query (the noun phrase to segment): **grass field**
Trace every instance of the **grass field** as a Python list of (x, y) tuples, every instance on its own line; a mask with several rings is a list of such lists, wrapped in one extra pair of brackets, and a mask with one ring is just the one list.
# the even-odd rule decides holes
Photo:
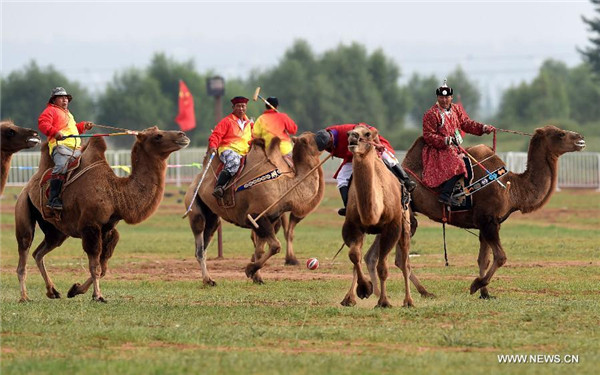
[[(0, 262), (1, 340), (1, 374), (327, 374), (597, 374), (600, 360), (600, 194), (592, 191), (563, 191), (556, 193), (544, 209), (529, 215), (514, 214), (502, 227), (501, 235), (508, 259), (488, 287), (495, 300), (481, 300), (467, 291), (477, 272), (478, 239), (465, 231), (451, 227), (447, 232), (450, 267), (444, 267), (441, 226), (420, 216), (420, 226), (411, 246), (413, 268), (436, 299), (423, 299), (413, 288), (414, 308), (402, 308), (403, 289), (400, 270), (392, 267), (389, 291), (393, 309), (375, 309), (376, 297), (360, 301), (352, 309), (339, 306), (351, 282), (351, 264), (344, 250), (334, 262), (332, 257), (341, 244), (341, 218), (334, 214), (340, 203), (335, 186), (327, 185), (326, 196), (319, 208), (296, 228), (295, 251), (301, 262), (313, 256), (321, 260), (319, 270), (283, 266), (283, 255), (274, 256), (262, 272), (266, 285), (255, 285), (244, 276), (243, 268), (253, 253), (248, 231), (227, 224), (223, 227), (225, 260), (216, 260), (216, 241), (209, 249), (209, 269), (218, 286), (203, 287), (187, 220), (180, 219), (184, 209), (179, 189), (171, 186), (156, 215), (136, 226), (119, 223), (121, 238), (101, 286), (107, 305), (91, 301), (91, 291), (72, 299), (51, 300), (45, 297), (45, 286), (33, 259), (28, 260), (30, 303), (19, 303), (19, 286), (15, 271), (18, 257), (14, 233), (14, 197), (20, 189), (8, 188), (1, 202)], [(46, 257), (46, 266), (63, 297), (74, 282), (82, 282), (88, 277), (87, 262), (79, 240), (71, 239)], [(526, 355), (527, 363), (499, 363), (499, 355)], [(39, 228), (34, 247), (40, 242)]]

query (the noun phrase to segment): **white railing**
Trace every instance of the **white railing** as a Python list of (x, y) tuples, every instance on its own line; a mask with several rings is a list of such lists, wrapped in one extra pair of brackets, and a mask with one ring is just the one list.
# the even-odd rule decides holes
[[(600, 190), (600, 153), (582, 152), (564, 154), (559, 160), (558, 188), (591, 188)], [(200, 171), (200, 167), (206, 148), (202, 147), (185, 149), (172, 154), (168, 161), (169, 167), (167, 171), (167, 183), (180, 186), (189, 184)], [(14, 186), (23, 186), (37, 170), (40, 158), (40, 151), (34, 152), (20, 152), (13, 155), (12, 161), (7, 184)], [(107, 160), (118, 176), (127, 176), (130, 163), (130, 150), (107, 150), (105, 153)], [(505, 152), (497, 154), (506, 164), (509, 171), (520, 173), (526, 169), (527, 153), (523, 152)], [(326, 181), (332, 182), (334, 174), (340, 163), (340, 159), (330, 159), (323, 165)], [(396, 155), (399, 160), (403, 159), (406, 151), (397, 151)]]

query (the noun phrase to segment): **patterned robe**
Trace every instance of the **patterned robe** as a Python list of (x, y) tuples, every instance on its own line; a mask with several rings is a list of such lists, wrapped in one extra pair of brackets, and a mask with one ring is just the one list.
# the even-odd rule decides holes
[(423, 174), (422, 179), (425, 185), (432, 188), (440, 185), (444, 182), (456, 175), (462, 174), (466, 176), (467, 171), (457, 146), (448, 146), (445, 142), (446, 137), (454, 136), (456, 130), (462, 131), (479, 136), (483, 134), (483, 128), (484, 124), (471, 120), (462, 107), (455, 104), (451, 104), (450, 111), (445, 111), (436, 103), (424, 114), (423, 121), (423, 136), (426, 143), (422, 151)]

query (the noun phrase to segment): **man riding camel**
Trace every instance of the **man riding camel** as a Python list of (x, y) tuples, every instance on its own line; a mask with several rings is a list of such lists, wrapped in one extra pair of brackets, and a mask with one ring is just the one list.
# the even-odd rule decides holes
[(297, 125), (288, 115), (277, 110), (279, 102), (278, 98), (274, 97), (270, 97), (265, 100), (269, 103), (265, 105), (266, 109), (261, 116), (259, 116), (254, 124), (252, 134), (252, 138), (263, 138), (265, 141), (265, 147), (267, 150), (271, 142), (274, 137), (279, 137), (281, 141), (280, 144), (280, 149), (282, 156), (290, 158), (293, 146), (290, 136), (296, 134), (297, 130)]
[(422, 152), (423, 172), (422, 181), (428, 187), (433, 188), (441, 185), (439, 201), (447, 205), (451, 205), (451, 197), (454, 185), (461, 176), (466, 176), (467, 172), (463, 157), (459, 147), (462, 142), (461, 131), (476, 135), (489, 134), (496, 129), (492, 126), (471, 120), (462, 106), (452, 103), (453, 89), (446, 84), (446, 79), (442, 85), (436, 89), (437, 101), (423, 116), (423, 136), (425, 143)]
[(65, 177), (69, 163), (81, 155), (81, 139), (76, 137), (69, 137), (78, 135), (93, 127), (93, 123), (88, 121), (76, 123), (73, 116), (68, 109), (68, 105), (72, 100), (72, 95), (68, 94), (63, 87), (57, 87), (51, 90), (51, 96), (45, 109), (40, 115), (38, 119), (38, 126), (41, 132), (48, 137), (49, 152), (54, 162), (54, 166), (50, 181), (50, 192), (47, 207), (58, 210), (62, 209), (63, 205), (59, 196)]
[[(334, 125), (322, 130), (317, 131), (316, 136), (317, 145), (320, 151), (326, 150), (331, 153), (334, 157), (343, 158), (342, 163), (334, 175), (337, 180), (337, 186), (343, 201), (344, 207), (338, 210), (338, 215), (345, 216), (348, 197), (349, 185), (352, 174), (352, 161), (353, 155), (348, 148), (348, 137), (347, 133), (352, 130), (358, 125), (362, 125), (372, 129), (377, 129), (363, 122), (358, 124), (350, 124)], [(399, 163), (394, 154), (394, 150), (388, 141), (379, 134), (379, 140), (384, 149), (381, 153), (381, 157), (385, 164), (405, 187), (410, 192), (414, 190), (416, 183), (410, 179)]]
[(224, 188), (232, 177), (236, 174), (240, 167), (242, 157), (248, 153), (250, 147), (249, 143), (252, 137), (252, 132), (253, 122), (246, 116), (247, 104), (249, 99), (242, 96), (237, 96), (231, 99), (232, 107), (233, 111), (219, 122), (213, 130), (208, 140), (209, 144), (208, 154), (218, 151), (220, 160), (223, 162), (224, 166), (218, 177), (216, 186), (213, 192), (214, 196), (219, 198), (224, 196)]

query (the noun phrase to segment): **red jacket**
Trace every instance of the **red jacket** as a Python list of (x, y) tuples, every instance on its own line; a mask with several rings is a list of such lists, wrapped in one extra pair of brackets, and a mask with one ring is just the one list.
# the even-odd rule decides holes
[[(476, 135), (482, 135), (484, 124), (471, 120), (462, 107), (452, 103), (449, 115), (436, 103), (424, 114), (423, 121), (423, 136), (426, 143), (422, 151), (423, 173), (422, 179), (425, 185), (429, 187), (436, 187), (456, 175), (462, 174), (466, 176), (466, 168), (459, 151), (456, 146), (448, 146), (445, 141), (446, 137), (455, 136), (455, 129)], [(445, 114), (442, 122), (442, 112)]]
[(243, 131), (238, 124), (238, 117), (231, 113), (220, 121), (213, 130), (208, 140), (210, 148), (218, 148), (219, 153), (227, 149), (230, 149), (241, 155), (245, 155), (249, 150), (249, 145), (252, 135), (253, 122), (246, 116), (244, 116), (245, 125)]
[[(348, 148), (348, 132), (354, 129), (359, 124), (345, 124), (341, 125), (335, 125), (325, 128), (333, 135), (333, 151), (330, 152), (334, 157), (343, 158), (341, 165), (335, 173), (333, 177), (336, 178), (341, 166), (347, 163), (352, 163), (353, 155)], [(379, 135), (380, 143), (389, 151), (394, 155), (394, 150), (390, 143), (383, 136)], [(377, 128), (361, 122), (361, 125), (365, 125), (370, 129), (375, 129)]]
[[(66, 109), (49, 103), (40, 115), (38, 119), (38, 126), (41, 132), (47, 136), (49, 140), (50, 152), (51, 153), (56, 144), (54, 137), (60, 131), (64, 136), (71, 135), (78, 135), (85, 132), (85, 122), (76, 123), (72, 114)], [(78, 138), (69, 138), (59, 143), (77, 150), (81, 145), (81, 140)]]

